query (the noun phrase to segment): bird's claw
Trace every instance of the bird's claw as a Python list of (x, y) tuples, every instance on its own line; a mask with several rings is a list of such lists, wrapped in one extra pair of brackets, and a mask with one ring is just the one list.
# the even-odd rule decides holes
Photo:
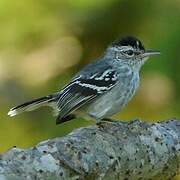
[(99, 128), (104, 128), (104, 126), (108, 123), (115, 123), (119, 121), (111, 119), (105, 118), (101, 120), (101, 121), (96, 123), (96, 124), (98, 127)]

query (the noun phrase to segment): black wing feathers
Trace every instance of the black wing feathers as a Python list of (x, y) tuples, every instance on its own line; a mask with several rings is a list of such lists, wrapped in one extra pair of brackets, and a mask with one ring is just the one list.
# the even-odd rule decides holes
[(90, 76), (84, 76), (80, 75), (73, 80), (63, 89), (58, 101), (59, 114), (58, 119), (61, 119), (65, 117), (70, 113), (86, 104), (86, 103), (91, 101), (104, 93), (109, 90), (116, 84), (116, 80), (117, 76), (116, 77), (116, 72), (108, 69), (109, 70), (107, 70), (103, 72), (94, 74)]

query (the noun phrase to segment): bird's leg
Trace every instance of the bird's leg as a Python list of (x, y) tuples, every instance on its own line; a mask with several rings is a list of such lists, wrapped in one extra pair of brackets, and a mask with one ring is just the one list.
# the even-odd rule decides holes
[(117, 120), (109, 118), (104, 118), (100, 121), (104, 122), (102, 121), (112, 123), (115, 122), (119, 122)]
[(104, 118), (102, 119), (95, 124), (100, 128), (104, 128), (104, 125), (107, 123), (114, 123), (119, 121), (109, 118)]

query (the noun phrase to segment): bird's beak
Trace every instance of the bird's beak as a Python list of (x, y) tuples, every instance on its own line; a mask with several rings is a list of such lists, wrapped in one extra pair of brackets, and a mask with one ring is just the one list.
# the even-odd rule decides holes
[(160, 51), (152, 50), (144, 50), (146, 51), (141, 55), (144, 57), (142, 58), (151, 56), (156, 55), (160, 55)]

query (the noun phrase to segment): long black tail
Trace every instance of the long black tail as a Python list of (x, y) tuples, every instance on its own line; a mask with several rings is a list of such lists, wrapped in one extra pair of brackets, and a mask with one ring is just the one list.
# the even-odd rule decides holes
[(53, 104), (55, 105), (56, 100), (58, 96), (56, 95), (58, 94), (52, 94), (54, 95), (50, 95), (36, 99), (25, 103), (15, 107), (11, 109), (10, 110), (8, 113), (9, 117), (10, 115), (11, 117), (23, 112), (27, 111), (31, 111), (36, 109), (42, 106), (53, 106)]

